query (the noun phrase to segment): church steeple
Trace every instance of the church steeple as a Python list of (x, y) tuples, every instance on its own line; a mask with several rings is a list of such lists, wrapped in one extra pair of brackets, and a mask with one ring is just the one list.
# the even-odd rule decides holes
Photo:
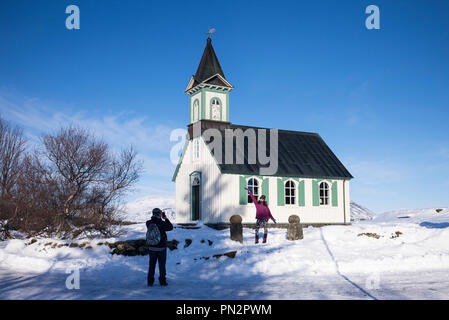
[(218, 74), (225, 78), (221, 67), (212, 45), (211, 37), (208, 37), (206, 47), (205, 49), (196, 73), (194, 77), (199, 82), (201, 82), (217, 74)]
[(235, 89), (226, 79), (214, 49), (212, 45), (212, 41), (210, 37), (207, 38), (207, 43), (197, 70), (196, 74), (192, 76), (185, 91), (188, 94), (190, 94), (201, 88), (210, 86), (213, 88), (219, 88), (228, 91)]
[(226, 79), (213, 47), (211, 38), (208, 37), (205, 49), (195, 75), (192, 76), (185, 91), (190, 97), (190, 123), (202, 120), (209, 120), (229, 122), (229, 94), (234, 88)]

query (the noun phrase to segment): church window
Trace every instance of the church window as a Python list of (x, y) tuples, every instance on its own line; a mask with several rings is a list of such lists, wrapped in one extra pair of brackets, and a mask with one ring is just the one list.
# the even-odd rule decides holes
[(199, 119), (199, 101), (197, 100), (194, 101), (193, 110), (193, 122), (198, 121)]
[(221, 114), (220, 102), (218, 99), (214, 98), (211, 102), (211, 119), (214, 120), (220, 120), (221, 117), (220, 112)]
[(200, 156), (200, 150), (199, 139), (197, 138), (198, 139), (194, 139), (193, 144), (193, 160), (198, 160)]
[(285, 197), (285, 204), (288, 205), (294, 205), (296, 202), (296, 195), (295, 188), (296, 190), (295, 184), (292, 180), (288, 180), (285, 184), (285, 193), (284, 191)]
[[(248, 186), (247, 184), (248, 189), (252, 191), (253, 194), (256, 199), (257, 200), (259, 196), (259, 184), (257, 179), (253, 178), (252, 178), (248, 180)], [(252, 200), (250, 196), (248, 194), (248, 203), (252, 203)]]
[(329, 205), (329, 187), (328, 183), (324, 182), (321, 182), (319, 186), (320, 204), (321, 205)]

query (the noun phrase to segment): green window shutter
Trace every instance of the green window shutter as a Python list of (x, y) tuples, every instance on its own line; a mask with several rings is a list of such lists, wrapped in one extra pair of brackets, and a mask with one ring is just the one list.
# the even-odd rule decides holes
[(206, 93), (204, 89), (202, 89), (201, 92), (201, 101), (200, 106), (201, 112), (201, 116), (202, 117), (198, 118), (202, 120), (206, 118), (205, 116), (206, 100)]
[(243, 188), (247, 187), (247, 185), (246, 180), (244, 176), (240, 176), (239, 179), (239, 203), (242, 205), (246, 205), (248, 200), (247, 195), (248, 197), (248, 192)]
[(337, 205), (338, 207), (338, 192), (337, 181), (334, 181), (332, 184), (332, 206), (336, 207)]
[(317, 179), (312, 181), (313, 201), (313, 206), (319, 206), (319, 188)]
[(265, 178), (264, 180), (263, 178), (262, 187), (262, 194), (266, 196), (266, 202), (269, 203), (269, 178)]
[(279, 178), (277, 181), (277, 202), (278, 206), (284, 206), (285, 201), (284, 196), (284, 185), (283, 180)]
[(305, 206), (305, 192), (304, 187), (305, 183), (304, 180), (300, 180), (298, 184), (298, 205), (301, 206)]
[(226, 93), (226, 121), (229, 122), (229, 93)]

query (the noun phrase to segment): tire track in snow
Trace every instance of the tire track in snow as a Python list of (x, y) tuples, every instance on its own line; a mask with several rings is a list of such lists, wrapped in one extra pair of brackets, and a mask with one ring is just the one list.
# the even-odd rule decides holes
[(336, 270), (337, 274), (347, 282), (359, 290), (364, 294), (374, 300), (378, 300), (377, 298), (372, 295), (364, 289), (352, 281), (346, 276), (340, 272), (338, 263), (335, 258), (327, 243), (327, 241), (325, 240), (322, 227), (320, 229), (320, 235), (326, 249), (329, 254), (335, 265)]

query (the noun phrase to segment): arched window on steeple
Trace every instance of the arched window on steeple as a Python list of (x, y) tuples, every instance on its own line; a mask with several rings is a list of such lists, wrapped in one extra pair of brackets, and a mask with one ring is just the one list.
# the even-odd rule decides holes
[(215, 120), (220, 121), (221, 119), (221, 107), (219, 99), (215, 98), (214, 97), (211, 101), (211, 120)]
[(191, 122), (195, 122), (199, 120), (199, 100), (195, 100), (193, 106), (193, 121)]

